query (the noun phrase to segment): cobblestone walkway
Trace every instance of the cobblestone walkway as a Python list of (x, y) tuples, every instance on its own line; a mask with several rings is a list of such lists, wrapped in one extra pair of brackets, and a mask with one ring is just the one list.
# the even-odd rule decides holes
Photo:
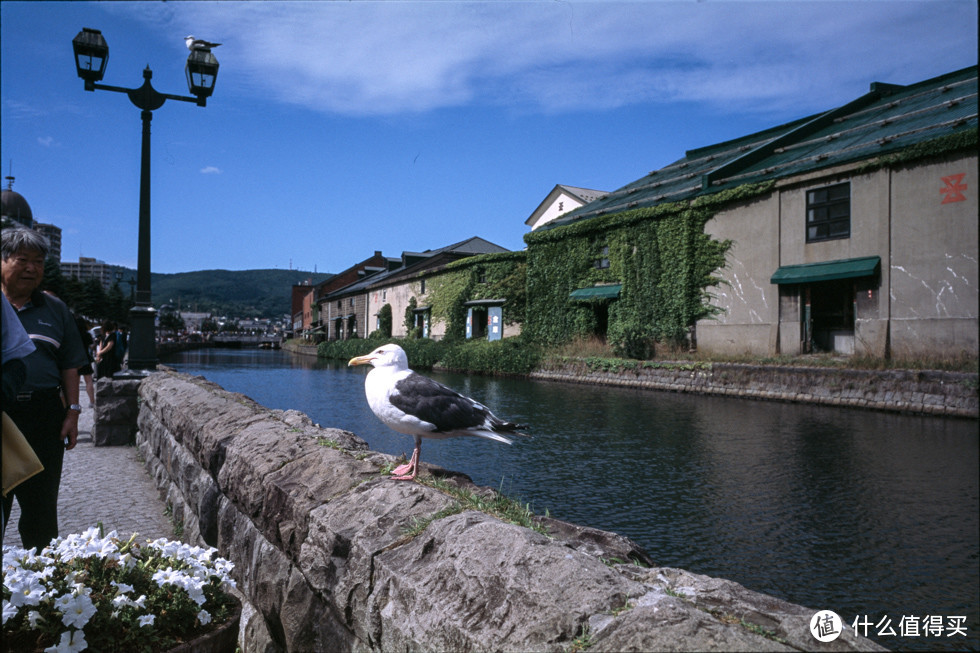
[[(60, 489), (58, 511), (60, 532), (62, 536), (83, 531), (101, 521), (106, 533), (114, 530), (127, 539), (134, 532), (139, 534), (139, 539), (174, 538), (173, 527), (165, 512), (165, 506), (152, 479), (139, 459), (137, 447), (125, 446), (95, 447), (92, 432), (94, 417), (93, 410), (83, 386), (81, 393), (81, 402), (84, 408), (79, 420), (79, 442), (73, 450), (66, 452)], [(20, 509), (16, 501), (2, 542), (7, 545), (21, 545), (17, 524), (20, 517)]]

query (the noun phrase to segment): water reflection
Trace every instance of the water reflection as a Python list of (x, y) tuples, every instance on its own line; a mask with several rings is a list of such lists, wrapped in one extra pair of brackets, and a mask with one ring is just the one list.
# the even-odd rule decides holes
[[(969, 637), (878, 638), (889, 649), (980, 649), (978, 539), (980, 504), (976, 421), (903, 416), (864, 411), (449, 374), (431, 376), (490, 406), (497, 414), (531, 426), (532, 437), (509, 446), (476, 438), (424, 442), (423, 461), (469, 474), (479, 484), (493, 486), (559, 518), (621, 533), (638, 541), (658, 563), (735, 580), (751, 588), (818, 609), (835, 609), (847, 622), (865, 614), (875, 623), (888, 616), (896, 626), (903, 615), (966, 615)], [(365, 370), (281, 352), (202, 350), (186, 353), (167, 364), (203, 376), (272, 408), (297, 408), (322, 425), (347, 429), (366, 439), (373, 449), (395, 454), (411, 452), (412, 439), (388, 430), (372, 415), (362, 392)]]

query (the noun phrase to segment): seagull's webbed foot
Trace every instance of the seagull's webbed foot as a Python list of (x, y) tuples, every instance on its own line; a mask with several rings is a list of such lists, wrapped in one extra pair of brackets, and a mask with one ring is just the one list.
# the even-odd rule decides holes
[(412, 480), (416, 477), (420, 451), (420, 447), (416, 447), (409, 462), (394, 469), (390, 478), (393, 480)]

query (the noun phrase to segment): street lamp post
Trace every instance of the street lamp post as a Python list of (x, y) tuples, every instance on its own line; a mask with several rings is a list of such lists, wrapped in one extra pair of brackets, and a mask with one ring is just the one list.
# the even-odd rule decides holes
[(99, 30), (85, 28), (72, 40), (78, 77), (83, 78), (85, 91), (104, 90), (126, 93), (133, 104), (141, 110), (142, 128), (138, 244), (138, 258), (135, 301), (130, 313), (131, 325), (129, 352), (129, 368), (139, 374), (156, 369), (157, 362), (155, 335), (156, 312), (151, 303), (150, 230), (150, 125), (153, 111), (159, 108), (169, 99), (195, 103), (203, 108), (213, 92), (219, 65), (209, 47), (195, 46), (188, 57), (185, 70), (191, 97), (159, 93), (151, 85), (152, 72), (148, 65), (143, 72), (144, 83), (140, 87), (133, 89), (97, 83), (104, 77), (108, 59), (108, 46)]

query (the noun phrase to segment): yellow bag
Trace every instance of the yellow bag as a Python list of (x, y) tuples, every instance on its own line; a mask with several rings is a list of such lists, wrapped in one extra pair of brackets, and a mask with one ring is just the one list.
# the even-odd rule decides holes
[(2, 416), (2, 493), (4, 497), (18, 485), (40, 472), (44, 469), (33, 449), (11, 418), (4, 412)]

